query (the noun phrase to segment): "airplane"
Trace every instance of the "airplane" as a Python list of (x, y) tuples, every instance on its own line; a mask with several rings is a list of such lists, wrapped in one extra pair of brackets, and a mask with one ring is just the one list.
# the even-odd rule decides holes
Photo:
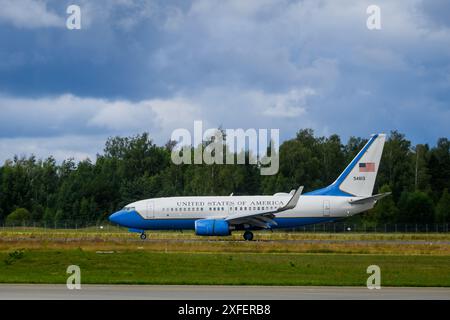
[(374, 134), (345, 169), (332, 184), (324, 188), (302, 194), (303, 186), (288, 193), (277, 193), (273, 195), (238, 196), (231, 195), (226, 196), (165, 197), (142, 200), (128, 204), (121, 210), (110, 215), (109, 219), (112, 223), (129, 228), (129, 232), (138, 232), (142, 240), (146, 239), (146, 230), (195, 230), (195, 234), (201, 236), (228, 236), (235, 231), (244, 231), (243, 238), (248, 241), (254, 240), (253, 230), (296, 228), (300, 226), (319, 223), (331, 222), (360, 213), (373, 208), (376, 202), (390, 193), (372, 195), (386, 137), (386, 134)]

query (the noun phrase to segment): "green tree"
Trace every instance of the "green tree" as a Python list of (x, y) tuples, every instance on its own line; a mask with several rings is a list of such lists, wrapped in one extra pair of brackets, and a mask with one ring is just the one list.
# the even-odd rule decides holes
[(425, 144), (425, 145), (418, 144), (415, 148), (415, 155), (412, 155), (414, 164), (417, 169), (417, 186), (417, 190), (419, 190), (427, 192), (431, 191), (429, 170), (427, 166), (429, 159), (430, 155), (429, 146)]
[(432, 199), (425, 193), (420, 191), (410, 192), (411, 193), (405, 192), (403, 193), (399, 202), (399, 222), (404, 223), (409, 223), (428, 224), (434, 222), (434, 205)]
[(363, 139), (359, 137), (352, 137), (354, 136), (350, 137), (346, 145), (344, 146), (345, 162), (347, 165), (352, 160), (368, 141), (367, 139)]
[[(390, 223), (394, 222), (397, 218), (399, 211), (394, 201), (392, 196), (388, 196), (377, 202), (376, 206), (372, 209), (373, 217), (373, 222), (378, 224), (383, 223)], [(386, 184), (381, 187), (379, 191), (380, 193), (391, 192), (390, 186)]]
[(328, 139), (324, 137), (320, 139), (320, 148), (321, 152), (320, 154), (322, 162), (321, 167), (322, 167), (320, 180), (326, 185), (330, 184), (335, 180), (342, 170), (345, 164), (345, 155), (343, 151), (344, 148), (341, 143), (339, 136), (335, 135), (331, 135)]
[(23, 208), (17, 208), (17, 209), (12, 212), (12, 213), (8, 215), (6, 219), (6, 223), (10, 225), (12, 224), (16, 224), (24, 222), (29, 222), (31, 218), (31, 214), (30, 213), (27, 209)]
[(450, 221), (450, 195), (448, 191), (448, 189), (444, 189), (441, 198), (438, 203), (437, 205), (436, 212), (436, 219), (435, 219), (437, 223), (449, 223)]
[(55, 210), (51, 208), (46, 208), (44, 212), (44, 214), (42, 220), (46, 225), (50, 225), (51, 226), (55, 221)]
[(37, 203), (33, 205), (31, 213), (31, 219), (36, 222), (41, 220), (44, 214), (45, 210), (45, 208), (39, 203)]
[(377, 183), (380, 185), (388, 184), (391, 188), (393, 193), (394, 201), (396, 201), (404, 191), (414, 191), (414, 165), (412, 161), (410, 148), (411, 144), (410, 141), (406, 140), (404, 135), (396, 131), (392, 131), (385, 144), (377, 179)]
[[(337, 135), (317, 137), (312, 129), (303, 129), (298, 131), (295, 137), (282, 143), (279, 151), (280, 169), (277, 175), (261, 177), (259, 165), (249, 164), (250, 151), (241, 151), (246, 159), (245, 165), (207, 165), (203, 164), (189, 165), (176, 165), (171, 162), (170, 154), (176, 143), (172, 141), (164, 146), (156, 146), (147, 133), (129, 137), (112, 137), (107, 140), (103, 154), (98, 154), (94, 162), (88, 159), (78, 162), (70, 158), (59, 164), (51, 157), (38, 161), (33, 155), (27, 158), (15, 156), (0, 166), (0, 221), (5, 221), (8, 213), (19, 207), (24, 208), (31, 212), (31, 219), (51, 223), (60, 222), (64, 220), (81, 221), (104, 219), (112, 212), (133, 201), (153, 197), (192, 195), (214, 195), (273, 194), (277, 192), (288, 192), (302, 184), (306, 187), (305, 192), (325, 186), (332, 182), (368, 140), (352, 136), (344, 146)], [(374, 192), (381, 186), (380, 191), (392, 190), (393, 196), (381, 200), (377, 206), (359, 219), (376, 223), (427, 221), (448, 221), (448, 192), (443, 189), (450, 189), (450, 143), (448, 138), (440, 138), (435, 146), (416, 145), (414, 149), (404, 135), (396, 131), (392, 131), (385, 146)], [(418, 168), (417, 190), (423, 193), (415, 193), (415, 164)], [(210, 141), (196, 147), (204, 148)], [(430, 216), (433, 205), (437, 210)]]
[(444, 189), (450, 190), (450, 141), (446, 138), (440, 138), (437, 143), (436, 147), (430, 150), (430, 154), (427, 165), (429, 173), (431, 177), (431, 187), (435, 196), (435, 200), (439, 199)]

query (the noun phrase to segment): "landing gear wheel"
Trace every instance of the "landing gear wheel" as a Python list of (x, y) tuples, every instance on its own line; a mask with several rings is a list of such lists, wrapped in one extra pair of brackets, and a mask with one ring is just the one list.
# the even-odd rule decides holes
[(144, 233), (143, 232), (140, 236), (141, 239), (144, 240), (147, 238), (146, 234)]
[(245, 231), (243, 235), (244, 239), (247, 241), (252, 241), (253, 239), (253, 233), (250, 231)]

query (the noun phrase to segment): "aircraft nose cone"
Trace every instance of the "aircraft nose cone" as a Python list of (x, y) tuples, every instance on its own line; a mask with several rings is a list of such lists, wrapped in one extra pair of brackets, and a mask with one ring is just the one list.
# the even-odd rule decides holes
[(119, 224), (120, 220), (120, 217), (123, 216), (123, 211), (119, 211), (114, 213), (109, 216), (109, 221), (116, 224)]

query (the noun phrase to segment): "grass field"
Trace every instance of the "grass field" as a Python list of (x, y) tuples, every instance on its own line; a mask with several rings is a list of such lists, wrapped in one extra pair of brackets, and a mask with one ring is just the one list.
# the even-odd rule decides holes
[(21, 257), (12, 258), (7, 252), (0, 252), (0, 282), (7, 283), (65, 283), (68, 275), (65, 273), (67, 266), (75, 264), (80, 266), (82, 274), (82, 283), (127, 284), (218, 284), (241, 285), (334, 285), (365, 286), (368, 275), (365, 271), (369, 265), (375, 264), (381, 267), (382, 285), (387, 286), (450, 286), (450, 256), (402, 256), (380, 255), (316, 254), (281, 254), (205, 253), (165, 253), (142, 251), (130, 251), (107, 253), (71, 249), (69, 250), (28, 250), (15, 254)]
[(135, 233), (124, 232), (123, 229), (103, 230), (90, 229), (86, 230), (16, 229), (12, 230), (0, 230), (0, 251), (24, 248), (29, 249), (75, 249), (80, 248), (93, 251), (100, 250), (143, 250), (157, 252), (225, 252), (258, 253), (330, 253), (363, 254), (428, 255), (450, 256), (450, 234), (442, 233), (422, 234), (418, 233), (408, 234), (389, 234), (373, 233), (369, 234), (349, 233), (337, 233), (333, 234), (321, 233), (255, 232), (255, 238), (259, 241), (247, 242), (242, 241), (241, 233), (235, 233), (230, 237), (196, 237), (193, 232), (150, 232), (148, 241), (141, 241)]
[(335, 234), (311, 233), (257, 232), (254, 237), (262, 241), (243, 242), (239, 233), (230, 238), (200, 238), (189, 232), (180, 233), (174, 232), (148, 233), (150, 240), (140, 241), (137, 236), (118, 229), (106, 230), (91, 229), (84, 230), (2, 229), (0, 233), (0, 283), (65, 283), (68, 276), (66, 272), (67, 266), (75, 264), (82, 268), (82, 283), (144, 284), (212, 284), (257, 285), (337, 285), (364, 286), (368, 276), (365, 269), (372, 264), (380, 266), (382, 275), (382, 286), (450, 286), (450, 234), (371, 234), (339, 233)]

